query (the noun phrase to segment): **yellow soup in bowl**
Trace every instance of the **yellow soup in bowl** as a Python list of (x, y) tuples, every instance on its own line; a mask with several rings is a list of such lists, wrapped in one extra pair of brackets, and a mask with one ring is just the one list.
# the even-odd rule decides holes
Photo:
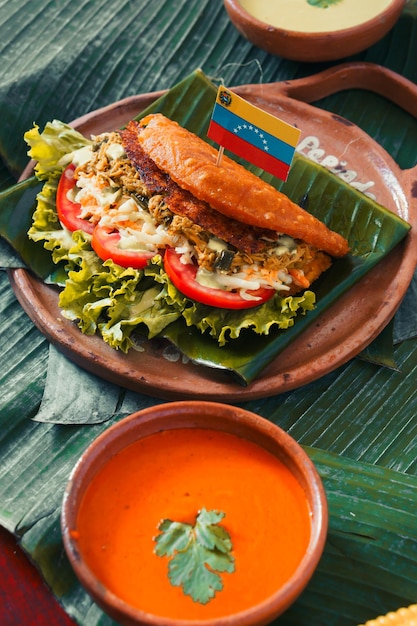
[(249, 13), (261, 21), (281, 29), (310, 33), (329, 32), (353, 27), (368, 21), (382, 12), (392, 4), (392, 0), (339, 0), (313, 4), (305, 0), (240, 0), (241, 6)]
[(307, 62), (327, 61), (341, 59), (365, 50), (385, 36), (398, 20), (406, 4), (406, 0), (224, 0), (224, 5), (228, 15), (237, 30), (255, 45), (271, 53), (289, 59)]

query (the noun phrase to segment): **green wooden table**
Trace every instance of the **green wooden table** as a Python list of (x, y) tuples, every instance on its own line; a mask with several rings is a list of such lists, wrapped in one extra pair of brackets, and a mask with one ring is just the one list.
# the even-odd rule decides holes
[[(413, 282), (393, 329), (396, 340), (392, 353), (393, 367), (383, 367), (358, 357), (318, 380), (288, 393), (241, 404), (277, 423), (305, 447), (320, 471), (329, 497), (330, 525), (328, 541), (320, 566), (303, 596), (277, 623), (285, 625), (353, 626), (375, 616), (417, 601), (417, 341), (415, 332), (417, 325), (417, 289)], [(279, 81), (307, 76), (333, 65), (300, 64), (272, 56), (248, 44), (231, 25), (220, 0), (135, 0), (104, 1), (4, 0), (0, 4), (0, 178), (1, 190), (14, 183), (28, 161), (22, 135), (35, 122), (41, 126), (53, 117), (67, 122), (85, 113), (131, 95), (169, 88), (196, 68), (231, 85)], [(0, 524), (15, 534), (67, 612), (84, 626), (111, 623), (79, 587), (63, 554), (59, 524), (59, 512), (63, 489), (76, 459), (94, 437), (119, 417), (161, 400), (108, 385), (63, 362), (21, 309), (11, 288), (6, 272), (0, 272), (0, 381)], [(357, 90), (325, 98), (316, 105), (348, 118), (380, 143), (404, 170), (417, 163), (417, 120), (375, 94)], [(352, 59), (382, 64), (417, 83), (417, 2), (409, 1), (397, 26), (380, 42)], [(98, 423), (88, 425), (58, 424), (47, 421), (55, 407), (47, 377), (54, 360), (81, 385), (80, 402), (88, 406), (88, 393), (92, 388), (101, 398)], [(9, 251), (2, 241), (2, 257), (10, 260)], [(40, 410), (43, 421), (34, 421)]]

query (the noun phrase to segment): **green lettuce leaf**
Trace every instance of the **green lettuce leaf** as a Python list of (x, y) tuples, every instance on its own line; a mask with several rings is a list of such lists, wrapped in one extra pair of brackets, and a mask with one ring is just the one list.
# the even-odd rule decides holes
[(236, 310), (213, 308), (188, 299), (172, 284), (164, 270), (162, 260), (156, 259), (154, 264), (145, 269), (145, 275), (152, 275), (155, 281), (165, 284), (166, 288), (165, 300), (179, 310), (188, 327), (195, 326), (203, 333), (207, 332), (218, 341), (220, 346), (224, 346), (231, 339), (237, 339), (243, 329), (249, 329), (260, 335), (268, 335), (272, 327), (284, 330), (292, 326), (297, 315), (304, 314), (315, 307), (315, 294), (309, 290), (300, 296), (293, 296), (281, 297), (277, 295), (272, 299), (259, 306), (250, 309)]
[(142, 332), (149, 338), (156, 336), (168, 325), (180, 317), (180, 313), (174, 308), (166, 303), (163, 296), (164, 287), (145, 278), (143, 271), (122, 267), (109, 260), (102, 263), (92, 250), (84, 249), (81, 244), (79, 261), (76, 268), (68, 272), (68, 278), (59, 298), (59, 303), (65, 317), (76, 322), (83, 333), (91, 335), (98, 332), (109, 345), (126, 352), (136, 343), (131, 334), (142, 326)]
[(72, 152), (87, 145), (91, 145), (92, 141), (81, 134), (70, 126), (58, 120), (54, 120), (46, 124), (41, 134), (39, 131), (39, 126), (35, 124), (34, 127), (25, 133), (24, 138), (26, 142), (30, 147), (28, 155), (37, 162), (35, 166), (35, 173), (38, 179), (43, 180), (48, 180), (59, 176), (63, 169), (70, 161)]
[(309, 310), (315, 309), (315, 296), (313, 292), (307, 290), (302, 296), (292, 296), (283, 298), (277, 295), (272, 299), (260, 306), (243, 311), (216, 309), (216, 313), (209, 307), (196, 303), (184, 311), (183, 316), (188, 326), (195, 326), (203, 332), (208, 330), (211, 336), (216, 337), (220, 345), (225, 345), (229, 339), (237, 339), (243, 329), (249, 329), (260, 335), (268, 335), (273, 327), (283, 330), (293, 326), (295, 317), (300, 313), (304, 314)]

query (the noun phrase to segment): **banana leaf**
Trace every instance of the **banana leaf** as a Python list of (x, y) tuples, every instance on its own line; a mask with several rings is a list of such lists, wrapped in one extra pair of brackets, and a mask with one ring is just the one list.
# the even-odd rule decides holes
[[(42, 189), (42, 184), (35, 177), (31, 177), (5, 190), (0, 193), (0, 233), (19, 256), (8, 262), (4, 261), (3, 266), (10, 267), (27, 267), (43, 278), (47, 277), (54, 268), (50, 255), (41, 245), (30, 240), (27, 236), (27, 232), (32, 222), (32, 215), (36, 201), (36, 195)], [(0, 241), (0, 250), (4, 243)]]
[(396, 370), (398, 369), (398, 364), (395, 359), (394, 354), (394, 342), (393, 338), (394, 332), (394, 320), (391, 320), (389, 324), (385, 327), (378, 337), (378, 341), (373, 342), (363, 350), (361, 352), (358, 357), (366, 361), (384, 366)]
[[(412, 340), (394, 348), (401, 373), (354, 360), (316, 382), (289, 393), (245, 405), (284, 427), (307, 447), (326, 484), (330, 508), (330, 533), (322, 564), (305, 593), (277, 625), (351, 626), (414, 601), (417, 595), (415, 552), (416, 537), (407, 531), (415, 510), (406, 511), (416, 500), (415, 486), (417, 449), (416, 411), (417, 346)], [(28, 162), (21, 137), (35, 119), (40, 124), (55, 116), (66, 121), (125, 96), (168, 87), (196, 66), (202, 67), (211, 75), (222, 75), (228, 85), (276, 81), (311, 74), (324, 68), (315, 64), (300, 65), (267, 55), (249, 44), (227, 21), (222, 5), (211, 0), (162, 0), (152, 3), (147, 0), (107, 2), (103, 0), (56, 3), (45, 0), (9, 0), (0, 4), (0, 22), (9, 26), (2, 29), (0, 153), (16, 177)], [(31, 558), (40, 567), (56, 595), (71, 615), (82, 613), (81, 626), (112, 625), (77, 584), (63, 554), (58, 521), (62, 490), (76, 458), (101, 429), (100, 425), (68, 426), (36, 423), (31, 420), (38, 412), (45, 386), (49, 346), (18, 305), (4, 273), (0, 273), (0, 349), (2, 354), (0, 412), (0, 523), (18, 535)], [(327, 97), (318, 105), (352, 120), (380, 143), (404, 170), (416, 163), (417, 126), (414, 118), (377, 95), (357, 91)], [(417, 82), (417, 66), (413, 52), (417, 35), (417, 1), (409, 0), (397, 25), (382, 41), (354, 58), (382, 64)], [(157, 400), (128, 392), (119, 399), (129, 413)], [(191, 55), (183, 46), (186, 39), (196, 42)], [(158, 38), (153, 37), (152, 21), (158, 21)], [(4, 175), (2, 190), (12, 183), (10, 176)], [(415, 298), (407, 310), (415, 316)], [(167, 28), (174, 29), (172, 38), (164, 36)], [(410, 553), (399, 550), (401, 540)], [(368, 535), (360, 534), (362, 520)], [(364, 561), (361, 550), (367, 550), (368, 560)]]

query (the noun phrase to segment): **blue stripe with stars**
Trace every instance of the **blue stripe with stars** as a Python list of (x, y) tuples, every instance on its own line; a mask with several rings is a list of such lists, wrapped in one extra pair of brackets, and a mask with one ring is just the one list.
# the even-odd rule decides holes
[(270, 156), (278, 159), (288, 165), (291, 164), (294, 154), (294, 147), (281, 140), (235, 114), (223, 106), (216, 103), (213, 110), (212, 116), (212, 120), (241, 139), (255, 146)]

